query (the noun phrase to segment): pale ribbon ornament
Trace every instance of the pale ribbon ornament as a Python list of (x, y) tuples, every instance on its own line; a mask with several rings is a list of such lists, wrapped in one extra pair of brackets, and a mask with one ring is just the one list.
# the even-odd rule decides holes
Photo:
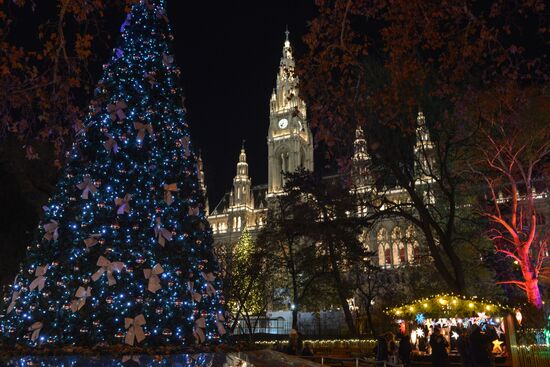
[(184, 148), (184, 155), (185, 157), (189, 157), (191, 155), (190, 148), (190, 140), (188, 136), (185, 137), (181, 139), (180, 140), (180, 141)]
[(71, 302), (71, 311), (76, 312), (82, 308), (85, 304), (88, 297), (91, 297), (91, 287), (89, 286), (85, 289), (84, 287), (80, 286), (77, 290), (75, 294), (76, 299)]
[(143, 269), (145, 278), (149, 280), (148, 286), (148, 290), (153, 293), (157, 291), (162, 288), (160, 281), (159, 275), (163, 273), (164, 271), (161, 265), (160, 264), (156, 264), (152, 269)]
[(115, 205), (118, 206), (117, 213), (118, 214), (120, 214), (129, 213), (131, 209), (130, 206), (130, 202), (132, 198), (132, 194), (127, 194), (122, 198), (115, 198)]
[(171, 66), (174, 61), (174, 57), (171, 55), (164, 53), (163, 56), (163, 62), (164, 66), (168, 67)]
[(174, 202), (174, 198), (172, 193), (175, 192), (179, 191), (179, 189), (177, 187), (177, 183), (174, 183), (170, 184), (164, 185), (164, 201), (169, 205), (170, 205)]
[(162, 19), (167, 22), (168, 22), (168, 18), (166, 14), (166, 10), (164, 8), (160, 8), (160, 9), (156, 11), (156, 16), (158, 19)]
[(172, 238), (172, 233), (166, 229), (162, 227), (160, 220), (160, 218), (157, 218), (157, 224), (156, 224), (154, 229), (155, 235), (158, 239), (158, 243), (164, 248), (166, 240), (170, 241)]
[(98, 243), (100, 236), (100, 234), (93, 234), (88, 238), (83, 240), (86, 246), (87, 250), (88, 249), (94, 246)]
[(127, 330), (126, 338), (125, 339), (125, 343), (133, 346), (136, 339), (138, 344), (145, 339), (144, 332), (142, 326), (146, 324), (146, 321), (142, 313), (134, 318), (125, 318), (125, 327)]
[(58, 231), (58, 222), (54, 220), (50, 220), (50, 222), (46, 224), (42, 225), (45, 231), (45, 233), (43, 237), (47, 240), (52, 240), (52, 238), (55, 242), (57, 240), (59, 236)]
[(153, 134), (153, 129), (151, 124), (144, 124), (140, 122), (134, 122), (134, 127), (138, 132), (137, 137), (139, 141), (143, 141), (144, 137), (147, 132), (151, 137)]
[(46, 274), (48, 267), (47, 263), (46, 265), (42, 266), (38, 266), (35, 271), (35, 275), (36, 277), (31, 283), (29, 287), (29, 290), (34, 290), (36, 287), (40, 291), (44, 288), (46, 279), (44, 275)]
[[(7, 309), (6, 314), (8, 314), (15, 308), (16, 302), (18, 299), (21, 292), (20, 290), (16, 291), (13, 291), (11, 301)], [(17, 283), (17, 278), (18, 280), (19, 275), (17, 275), (14, 280), (13, 284), (12, 289), (14, 289)]]
[(205, 334), (203, 329), (207, 328), (206, 327), (206, 324), (205, 319), (202, 317), (196, 320), (195, 321), (194, 330), (194, 334), (195, 338), (199, 344), (203, 343), (206, 339)]
[(118, 145), (116, 141), (113, 137), (112, 135), (106, 134), (105, 136), (109, 139), (103, 144), (104, 146), (109, 152), (112, 151), (116, 154), (118, 151)]
[(215, 279), (216, 278), (214, 274), (211, 272), (207, 273), (203, 272), (202, 273), (203, 278), (207, 281), (206, 288), (206, 293), (211, 297), (216, 294), (216, 289), (212, 286), (211, 281), (212, 283)]
[(217, 320), (216, 323), (218, 331), (220, 335), (224, 335), (226, 334), (226, 330), (224, 324), (225, 319), (222, 312), (218, 312), (217, 316)]
[(192, 297), (195, 302), (200, 302), (202, 298), (201, 294), (195, 292), (193, 284), (190, 280), (188, 283), (188, 289)]
[(103, 256), (98, 257), (97, 265), (101, 267), (92, 275), (92, 281), (96, 281), (106, 272), (108, 280), (108, 285), (111, 286), (117, 283), (113, 275), (113, 271), (120, 271), (124, 268), (124, 264), (121, 262), (112, 262)]
[(191, 216), (198, 216), (199, 214), (199, 207), (189, 207), (188, 211), (188, 215)]
[(43, 326), (43, 323), (39, 321), (34, 323), (27, 329), (30, 331), (32, 331), (31, 338), (31, 339), (33, 342), (37, 340), (39, 336), (41, 330)]
[(86, 200), (89, 198), (89, 194), (92, 193), (93, 194), (97, 192), (97, 188), (93, 182), (91, 180), (90, 176), (86, 176), (83, 178), (83, 182), (80, 183), (76, 185), (78, 189), (83, 190), (82, 195), (81, 194), (82, 199)]
[(127, 108), (127, 104), (123, 101), (119, 101), (114, 104), (109, 104), (107, 107), (107, 112), (110, 113), (110, 117), (112, 121), (116, 121), (118, 119), (117, 118), (122, 121), (126, 118), (126, 116), (123, 110)]

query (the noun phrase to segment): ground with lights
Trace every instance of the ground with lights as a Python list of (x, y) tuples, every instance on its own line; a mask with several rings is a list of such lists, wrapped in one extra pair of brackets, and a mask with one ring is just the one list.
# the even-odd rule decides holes
[(67, 157), (67, 163), (53, 196), (44, 208), (44, 215), (37, 230), (37, 240), (28, 247), (27, 257), (14, 281), (13, 290), (6, 302), (8, 306), (1, 325), (5, 343), (35, 346), (120, 344), (150, 346), (220, 342), (225, 332), (221, 286), (216, 274), (217, 266), (211, 250), (212, 236), (203, 211), (204, 198), (198, 183), (196, 157), (192, 147), (178, 80), (180, 72), (175, 65), (170, 46), (172, 36), (163, 0), (145, 0), (133, 6), (121, 28), (122, 37), (98, 84), (85, 121)]

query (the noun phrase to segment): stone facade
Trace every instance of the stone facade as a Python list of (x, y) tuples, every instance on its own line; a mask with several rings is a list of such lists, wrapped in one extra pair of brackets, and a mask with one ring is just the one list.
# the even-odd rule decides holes
[[(312, 133), (307, 121), (306, 105), (298, 96), (299, 81), (294, 72), (295, 64), (287, 31), (275, 87), (270, 100), (270, 114), (267, 134), (268, 154), (268, 184), (254, 185), (249, 174), (244, 143), (239, 156), (232, 188), (209, 213), (208, 220), (212, 227), (215, 242), (219, 244), (226, 243), (235, 244), (245, 228), (254, 237), (258, 230), (265, 224), (269, 198), (280, 194), (284, 183), (283, 172), (292, 172), (301, 166), (309, 170), (314, 171), (313, 156), (313, 140)], [(426, 255), (410, 224), (394, 220), (386, 220), (378, 223), (369, 231), (362, 234), (361, 240), (370, 250), (378, 254), (377, 262), (381, 267), (390, 268), (413, 263)], [(430, 187), (431, 180), (427, 174), (433, 166), (434, 145), (429, 133), (423, 113), (419, 111), (416, 123), (416, 143), (414, 147), (417, 187)], [(373, 178), (369, 171), (371, 163), (367, 148), (367, 139), (359, 126), (356, 131), (352, 161), (353, 188), (366, 196), (376, 192)], [(384, 194), (396, 203), (407, 199), (407, 195), (400, 189), (384, 189)], [(541, 205), (542, 213), (550, 213), (548, 190), (535, 196)], [(205, 190), (202, 162), (199, 162), (201, 184)], [(357, 215), (366, 215), (366, 208), (358, 208)], [(433, 197), (427, 189), (424, 194), (427, 200)]]

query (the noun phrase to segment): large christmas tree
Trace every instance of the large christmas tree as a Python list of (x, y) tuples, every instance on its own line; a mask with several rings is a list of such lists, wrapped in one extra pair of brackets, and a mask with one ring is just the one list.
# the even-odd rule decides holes
[(34, 242), (28, 248), (27, 256), (15, 280), (2, 326), (3, 333), (11, 342), (32, 345), (50, 344), (63, 345), (68, 344), (87, 345), (125, 343), (132, 345), (155, 345), (219, 341), (225, 332), (223, 316), (223, 298), (219, 281), (216, 277), (217, 265), (211, 250), (212, 242), (211, 230), (204, 216), (204, 198), (198, 181), (197, 166), (183, 107), (182, 93), (178, 84), (179, 74), (170, 47), (172, 36), (163, 0), (145, 0), (133, 6), (121, 28), (122, 38), (98, 85), (83, 127), (67, 157), (67, 163), (53, 196), (47, 205)]

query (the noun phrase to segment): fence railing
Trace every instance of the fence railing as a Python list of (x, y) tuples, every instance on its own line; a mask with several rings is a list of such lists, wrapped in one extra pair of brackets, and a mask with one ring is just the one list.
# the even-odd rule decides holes
[(514, 347), (517, 353), (519, 365), (518, 367), (550, 367), (550, 345), (530, 345), (526, 346), (518, 346)]

